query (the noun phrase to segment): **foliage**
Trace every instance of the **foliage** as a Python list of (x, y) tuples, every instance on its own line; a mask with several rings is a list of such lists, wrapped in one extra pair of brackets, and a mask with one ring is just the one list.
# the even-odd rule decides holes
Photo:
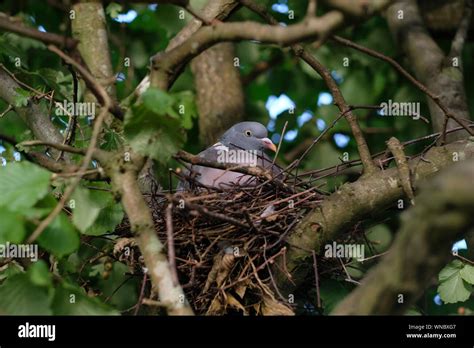
[[(120, 229), (126, 215), (110, 182), (82, 180), (67, 205), (38, 238), (40, 261), (23, 263), (11, 262), (0, 266), (0, 313), (37, 315), (130, 314), (138, 300), (141, 283), (134, 272), (141, 269), (139, 263), (133, 268), (121, 261), (125, 253), (137, 251), (130, 244), (117, 251), (113, 248), (129, 236)], [(305, 141), (315, 139), (340, 113), (331, 102), (320, 102), (321, 95), (329, 92), (323, 81), (311, 68), (284, 49), (254, 42), (238, 42), (236, 48), (241, 76), (249, 76), (259, 62), (279, 62), (245, 85), (247, 119), (267, 124), (271, 138), (282, 143), (278, 161), (283, 166), (296, 160), (307, 147)], [(123, 132), (107, 125), (99, 147), (106, 150), (116, 149), (126, 141), (138, 153), (156, 160), (160, 171), (177, 166), (172, 157), (180, 148), (196, 154), (204, 146), (199, 143), (196, 100), (191, 70), (185, 67), (169, 92), (151, 88), (126, 110)], [(119, 102), (129, 97), (149, 69), (149, 57), (165, 48), (190, 17), (180, 18), (177, 7), (167, 4), (152, 5), (111, 3), (106, 8), (107, 27), (112, 38), (110, 51), (114, 73), (120, 77), (116, 82), (117, 98)], [(41, 221), (53, 210), (70, 179), (53, 174), (30, 161), (26, 149), (0, 139), (0, 244), (26, 242)], [(51, 53), (42, 42), (4, 31), (0, 32), (0, 63), (25, 84), (17, 89), (13, 107), (21, 108), (35, 102), (64, 134), (69, 117), (56, 115), (54, 103), (73, 102), (74, 82), (69, 67)], [(318, 48), (307, 48), (333, 73), (347, 102), (352, 105), (377, 105), (386, 100), (420, 102), (422, 114), (429, 114), (426, 98), (386, 63), (330, 42)], [(457, 313), (457, 303), (473, 308), (474, 266), (454, 259), (439, 274), (439, 285), (430, 287), (425, 294), (429, 306), (418, 304), (428, 315), (443, 311), (447, 314)], [(403, 141), (429, 134), (431, 125), (405, 117), (385, 117), (371, 109), (355, 110), (373, 154), (386, 149), (385, 142), (392, 135)], [(322, 169), (358, 158), (355, 141), (346, 122), (341, 120), (308, 154), (301, 164), (301, 170)], [(45, 12), (43, 2), (6, 0), (0, 6), (0, 10), (23, 20), (26, 25), (53, 33), (70, 34), (67, 12), (55, 7)], [(379, 16), (344, 30), (340, 34), (362, 45), (376, 49), (391, 57), (397, 52), (385, 20)], [(368, 257), (385, 252), (392, 242), (398, 223), (396, 210), (385, 222), (376, 217), (357, 226), (364, 239)], [(344, 277), (325, 274), (320, 281), (321, 286), (322, 314), (328, 314), (352, 289)], [(0, 134), (14, 138), (15, 143), (35, 138), (19, 113), (11, 111), (0, 117)], [(85, 116), (78, 119), (73, 145), (85, 149), (90, 141), (92, 120)], [(288, 13), (271, 12), (282, 24), (290, 25), (302, 20), (306, 10), (306, 1), (288, 1), (295, 15), (291, 20)], [(266, 104), (271, 96), (278, 97), (284, 94), (296, 105), (271, 117)], [(331, 192), (342, 183), (354, 179), (353, 173), (317, 182), (325, 192)], [(362, 278), (374, 263), (360, 263), (353, 260), (347, 272), (355, 279)], [(472, 56), (474, 45), (468, 41), (465, 51), (465, 77), (474, 71)], [(243, 8), (232, 15), (231, 20), (261, 20), (253, 13)], [(315, 303), (314, 278), (302, 286), (308, 303)], [(474, 81), (466, 80), (467, 100), (474, 100)], [(121, 15), (137, 13), (131, 22), (119, 23)], [(419, 152), (423, 145), (416, 144), (406, 150), (408, 155)], [(279, 137), (285, 124), (295, 137)], [(78, 100), (84, 101), (85, 87), (79, 83)], [(337, 135), (348, 137), (348, 143), (343, 145), (336, 143)], [(437, 291), (444, 303), (440, 306), (432, 304)], [(266, 0), (258, 2), (270, 8), (277, 2)], [(79, 165), (82, 156), (72, 155), (73, 164)], [(9, 106), (0, 98), (0, 114)], [(162, 175), (162, 186), (168, 187), (168, 176)], [(124, 58), (130, 58), (130, 66), (123, 64)], [(305, 113), (310, 113), (307, 120), (300, 118)], [(441, 38), (440, 43), (447, 44), (448, 40)]]

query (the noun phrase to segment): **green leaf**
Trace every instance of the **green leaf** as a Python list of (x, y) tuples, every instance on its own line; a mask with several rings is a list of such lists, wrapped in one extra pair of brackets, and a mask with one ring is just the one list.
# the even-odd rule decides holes
[(161, 90), (149, 88), (142, 96), (141, 100), (132, 107), (127, 113), (125, 117), (125, 134), (133, 149), (142, 155), (149, 156), (163, 164), (167, 163), (171, 156), (181, 148), (185, 140), (184, 133), (182, 130), (182, 119), (173, 108), (174, 98)]
[(114, 19), (118, 17), (119, 14), (122, 10), (122, 5), (113, 2), (109, 4), (106, 9), (106, 13), (112, 18)]
[(79, 236), (77, 232), (65, 214), (61, 213), (45, 230), (38, 239), (38, 243), (41, 247), (59, 257), (69, 254), (78, 249), (80, 243)]
[(14, 243), (18, 243), (22, 242), (26, 234), (24, 217), (20, 214), (16, 212), (11, 212), (6, 208), (2, 208), (0, 211), (0, 244), (3, 244), (7, 242)]
[(438, 292), (443, 302), (448, 303), (453, 303), (466, 301), (470, 297), (472, 290), (472, 286), (463, 280), (461, 276), (460, 272), (463, 268), (463, 264), (458, 260), (454, 260), (441, 270), (439, 274), (439, 279), (440, 283), (438, 287)]
[(50, 307), (51, 299), (49, 295), (49, 288), (42, 286), (38, 286), (31, 281), (31, 276), (25, 272), (21, 274), (17, 274), (5, 280), (3, 284), (0, 287), (0, 313), (10, 315), (51, 315), (52, 313)]
[(51, 173), (29, 162), (17, 162), (8, 164), (4, 167), (0, 167), (0, 207), (7, 206), (12, 211), (21, 211), (22, 209), (31, 207), (48, 193)]
[(83, 233), (92, 225), (98, 216), (101, 209), (100, 205), (95, 201), (93, 199), (88, 189), (79, 186), (76, 188), (72, 198), (74, 202), (73, 215), (72, 221), (77, 228)]
[(191, 129), (193, 125), (193, 118), (197, 118), (198, 114), (197, 111), (197, 107), (196, 107), (194, 94), (190, 91), (183, 91), (175, 94), (176, 102), (178, 106), (178, 112), (182, 117), (182, 126), (186, 129)]
[(92, 298), (87, 296), (83, 289), (75, 285), (63, 281), (55, 290), (55, 295), (52, 304), (52, 309), (55, 315), (118, 315), (121, 313), (101, 302), (96, 298)]
[[(140, 283), (140, 280), (135, 277), (130, 277), (129, 273), (130, 271), (128, 266), (120, 262), (114, 262), (113, 266), (107, 279), (101, 277), (98, 279), (97, 286), (101, 291), (104, 297), (110, 297), (110, 303), (120, 310), (125, 310), (137, 303), (138, 297), (138, 291)], [(103, 268), (98, 267), (96, 270), (102, 272)]]
[[(93, 224), (82, 233), (86, 235), (90, 235), (97, 236), (114, 231), (116, 226), (123, 220), (124, 212), (120, 203), (115, 202), (113, 195), (110, 192), (101, 190), (95, 190), (91, 189), (89, 192), (91, 200), (99, 207), (99, 213)], [(93, 187), (108, 189), (110, 186), (102, 183), (92, 183)]]
[(144, 106), (150, 111), (158, 115), (165, 116), (172, 107), (174, 103), (174, 98), (167, 93), (159, 89), (153, 88), (149, 88), (142, 96), (142, 101)]
[(7, 278), (14, 276), (14, 275), (23, 273), (24, 271), (23, 267), (17, 262), (13, 260), (12, 261), (8, 263), (4, 266), (0, 268), (0, 282)]
[(461, 270), (464, 266), (464, 265), (461, 261), (456, 259), (451, 262), (443, 268), (440, 272), (438, 277), (440, 282), (441, 282), (445, 281), (449, 279)]
[(47, 267), (45, 260), (39, 260), (38, 261), (32, 264), (28, 270), (30, 277), (32, 283), (38, 286), (52, 286), (52, 276), (48, 269), (48, 265)]
[(21, 88), (16, 88), (17, 95), (14, 98), (14, 106), (17, 107), (24, 107), (28, 105), (28, 100), (29, 102), (30, 95), (29, 91), (25, 90)]
[(123, 219), (124, 214), (121, 204), (116, 203), (101, 209), (101, 210), (94, 224), (87, 229), (83, 234), (97, 236), (112, 232), (114, 231), (116, 227)]
[(463, 268), (460, 270), (460, 274), (463, 279), (464, 280), (469, 283), (472, 284), (474, 284), (474, 266), (473, 266), (469, 264), (465, 264)]

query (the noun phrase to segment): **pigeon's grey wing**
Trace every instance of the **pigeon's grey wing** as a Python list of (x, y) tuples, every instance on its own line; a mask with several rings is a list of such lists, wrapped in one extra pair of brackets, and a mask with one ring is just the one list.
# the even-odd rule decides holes
[[(207, 167), (200, 166), (196, 165), (192, 165), (189, 169), (187, 168), (182, 171), (185, 176), (189, 177), (189, 176), (193, 177), (196, 181), (201, 183), (207, 185), (206, 183), (202, 182), (202, 174), (206, 172)], [(218, 149), (215, 148), (220, 144), (216, 144), (199, 153), (197, 156), (213, 162), (217, 161), (218, 155)], [(190, 189), (190, 184), (188, 180), (181, 180), (178, 185), (177, 188), (178, 191), (185, 191)]]
[[(255, 179), (251, 176), (236, 172), (197, 165), (194, 165), (190, 167), (190, 170), (183, 171), (184, 174), (194, 177), (195, 180), (201, 184), (210, 187), (214, 187), (224, 189), (232, 187), (234, 185), (248, 185), (250, 180), (254, 180)], [(228, 148), (220, 143), (217, 143), (212, 146), (199, 153), (198, 156), (208, 161), (215, 162), (222, 161), (222, 158), (219, 158), (221, 151), (228, 151)], [(187, 182), (181, 181), (178, 185), (177, 190), (189, 190), (189, 183)]]
[[(194, 177), (196, 181), (206, 186), (224, 189), (229, 188), (235, 185), (242, 186), (248, 186), (255, 185), (257, 181), (255, 177), (248, 175), (228, 170), (224, 170), (196, 165), (191, 166), (192, 173), (187, 172), (187, 175), (190, 175)], [(224, 152), (230, 149), (220, 143), (216, 143), (216, 144), (208, 148), (197, 155), (198, 156), (212, 162), (227, 162), (219, 156)], [(277, 165), (272, 163), (273, 161), (266, 154), (262, 153), (258, 156), (257, 163), (256, 164), (270, 171), (278, 179), (282, 169)], [(189, 189), (189, 183), (180, 183), (177, 189)], [(238, 167), (239, 163), (233, 163)], [(231, 148), (230, 150), (235, 150), (237, 149)]]
[[(255, 181), (255, 179), (251, 176), (228, 170), (224, 170), (201, 166), (193, 166), (192, 170), (198, 174), (197, 180), (203, 185), (224, 189), (229, 188), (235, 185), (239, 185), (244, 186), (249, 185), (251, 181)], [(227, 163), (226, 159), (221, 156), (222, 155), (229, 151), (229, 148), (219, 143), (217, 143), (197, 155), (209, 161)], [(238, 167), (239, 163), (233, 163)]]

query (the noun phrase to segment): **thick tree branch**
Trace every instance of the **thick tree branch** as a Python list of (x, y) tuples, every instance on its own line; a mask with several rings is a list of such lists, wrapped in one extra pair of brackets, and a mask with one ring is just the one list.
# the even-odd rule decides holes
[[(75, 18), (71, 20), (72, 33), (73, 37), (79, 41), (78, 49), (84, 62), (87, 66), (94, 81), (103, 86), (113, 101), (116, 93), (114, 84), (115, 80), (110, 57), (105, 15), (101, 2), (91, 1), (76, 2), (72, 7), (75, 14)], [(85, 102), (97, 102), (95, 95), (96, 94), (93, 90), (85, 93), (84, 98)], [(113, 121), (112, 115), (106, 115), (105, 124), (111, 125)], [(90, 84), (86, 82), (87, 85), (90, 89)]]
[(78, 43), (78, 41), (74, 39), (67, 37), (62, 36), (54, 33), (42, 32), (36, 29), (25, 26), (20, 20), (7, 16), (6, 14), (0, 13), (0, 29), (18, 34), (24, 36), (37, 40), (44, 42), (46, 44), (52, 44), (69, 49), (74, 49)]
[[(377, 266), (372, 269), (357, 288), (339, 304), (332, 314), (343, 315), (351, 314), (362, 315), (385, 314), (402, 314), (415, 302), (430, 283), (430, 279), (438, 273), (451, 257), (450, 251), (452, 243), (461, 238), (474, 224), (474, 196), (472, 190), (465, 190), (471, 185), (474, 174), (474, 161), (470, 160), (453, 166), (443, 171), (421, 188), (421, 192), (417, 199), (418, 204), (401, 215), (402, 225), (388, 254)], [(401, 294), (404, 301), (399, 301)]]
[(145, 260), (145, 264), (153, 285), (158, 293), (161, 302), (166, 308), (169, 315), (192, 315), (193, 311), (186, 300), (183, 290), (179, 284), (174, 284), (172, 272), (163, 245), (158, 238), (154, 227), (154, 223), (151, 214), (138, 185), (137, 180), (139, 171), (145, 162), (145, 158), (133, 155), (131, 161), (125, 162), (122, 155), (118, 154), (105, 164), (105, 168), (112, 180), (113, 185), (120, 195), (122, 203), (130, 221), (131, 228), (136, 237), (139, 248)]
[[(456, 115), (459, 120), (469, 120), (469, 115), (461, 66), (463, 65), (459, 56), (457, 60), (448, 59), (427, 31), (419, 12), (416, 0), (398, 0), (387, 9), (387, 20), (393, 35), (406, 55), (417, 78), (430, 90), (440, 98), (442, 104), (446, 106), (452, 115)], [(438, 132), (456, 127), (456, 122), (452, 119), (446, 121), (445, 112), (430, 98), (428, 102), (434, 131)], [(447, 137), (448, 141), (465, 138), (469, 136), (467, 132), (457, 132)]]
[(199, 131), (201, 142), (207, 145), (212, 145), (217, 141), (218, 137), (234, 124), (243, 120), (245, 109), (244, 95), (240, 76), (239, 72), (234, 64), (235, 52), (234, 47), (232, 43), (220, 43), (210, 48), (203, 52), (192, 61), (191, 66), (194, 76), (195, 85), (197, 93), (196, 101), (199, 113)]
[[(222, 21), (227, 18), (230, 14), (238, 5), (238, 0), (210, 0), (201, 11), (208, 21), (215, 21), (217, 20)], [(165, 51), (167, 52), (182, 44), (185, 41), (201, 27), (203, 23), (194, 17), (180, 32), (171, 39)], [(145, 92), (150, 85), (150, 78), (148, 74), (140, 83), (132, 95), (126, 98), (125, 103), (130, 103), (131, 100)]]
[(85, 171), (87, 164), (94, 153), (100, 153), (98, 158), (112, 181), (113, 188), (121, 194), (122, 203), (131, 223), (133, 232), (138, 234), (138, 243), (145, 260), (145, 264), (150, 270), (150, 277), (162, 300), (166, 304), (169, 314), (192, 314), (192, 310), (186, 302), (182, 289), (178, 283), (175, 287), (171, 278), (169, 265), (162, 251), (163, 246), (157, 237), (149, 209), (140, 191), (138, 184), (138, 174), (146, 159), (136, 155), (130, 150), (130, 155), (136, 157), (137, 164), (123, 164), (123, 155), (119, 150), (111, 160), (111, 154), (97, 151), (96, 146), (102, 125), (109, 110), (112, 106), (112, 101), (104, 87), (94, 80), (87, 71), (71, 58), (53, 46), (48, 48), (53, 51), (79, 71), (92, 86), (98, 99), (103, 101), (102, 109), (94, 124), (91, 140), (80, 169), (77, 176), (61, 198), (60, 202), (47, 219), (44, 220), (30, 238), (37, 238), (43, 228), (53, 220), (49, 217), (60, 212), (59, 207), (65, 203), (74, 190)]
[[(315, 210), (308, 214), (289, 236), (287, 240), (290, 246), (286, 261), (286, 267), (293, 276), (293, 281), (297, 285), (303, 282), (312, 262), (306, 258), (311, 257), (311, 250), (320, 250), (325, 243), (336, 238), (341, 233), (372, 213), (375, 209), (379, 210), (392, 205), (399, 199), (404, 198), (404, 194), (397, 168), (392, 168), (366, 177), (362, 177), (355, 182), (345, 184), (323, 201)], [(458, 141), (443, 147), (432, 147), (423, 157), (424, 161), (418, 156), (408, 161), (411, 174), (412, 185), (415, 190), (419, 184), (443, 168), (452, 165), (455, 158), (465, 159), (474, 158), (474, 144), (470, 141)], [(285, 275), (279, 273), (279, 285), (288, 292), (295, 288), (286, 278)]]
[(212, 26), (202, 27), (187, 40), (180, 45), (168, 52), (155, 55), (152, 60), (151, 85), (163, 89), (167, 89), (177, 67), (181, 66), (206, 49), (219, 42), (229, 41), (255, 40), (265, 43), (274, 43), (282, 45), (286, 45), (310, 39), (320, 39), (324, 38), (331, 32), (343, 24), (343, 15), (337, 11), (332, 11), (321, 17), (307, 19), (303, 22), (285, 27), (281, 26), (271, 26), (249, 21), (245, 22), (220, 23)]
[(375, 13), (380, 11), (387, 7), (393, 0), (322, 0), (322, 2), (332, 8), (340, 11), (350, 18), (363, 19), (371, 16)]
[(454, 38), (452, 41), (451, 48), (448, 56), (452, 58), (457, 57), (461, 60), (461, 56), (468, 33), (472, 15), (473, 7), (473, 0), (465, 0), (465, 5), (463, 13), (463, 17), (458, 25), (458, 29)]
[[(49, 115), (45, 114), (39, 104), (37, 104), (31, 97), (25, 107), (14, 107), (14, 109), (17, 113), (25, 122), (32, 131), (34, 136), (38, 139), (45, 141), (49, 141), (57, 143), (60, 143), (64, 140), (61, 134), (51, 121)], [(18, 95), (17, 89), (22, 88), (9, 74), (0, 67), (0, 98), (9, 104), (15, 106), (15, 100)], [(55, 158), (61, 153), (55, 149), (51, 149), (50, 153)]]

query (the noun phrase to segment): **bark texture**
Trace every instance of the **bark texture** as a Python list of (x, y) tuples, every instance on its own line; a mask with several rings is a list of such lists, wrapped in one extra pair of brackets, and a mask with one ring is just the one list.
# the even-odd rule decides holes
[(206, 145), (211, 145), (229, 128), (234, 124), (243, 120), (245, 107), (244, 98), (240, 75), (238, 69), (234, 65), (235, 51), (232, 43), (221, 43), (206, 50), (193, 60), (191, 65), (195, 78), (195, 85), (197, 93), (197, 105), (199, 113), (199, 125), (201, 142)]
[(371, 270), (361, 284), (347, 297), (338, 306), (332, 314), (346, 315), (403, 314), (419, 297), (425, 289), (430, 285), (430, 281), (451, 258), (451, 244), (463, 236), (474, 224), (474, 191), (465, 189), (471, 186), (474, 175), (474, 160), (469, 160), (446, 169), (424, 184), (417, 199), (417, 204), (401, 215), (402, 224), (395, 241), (388, 254), (378, 265)]

